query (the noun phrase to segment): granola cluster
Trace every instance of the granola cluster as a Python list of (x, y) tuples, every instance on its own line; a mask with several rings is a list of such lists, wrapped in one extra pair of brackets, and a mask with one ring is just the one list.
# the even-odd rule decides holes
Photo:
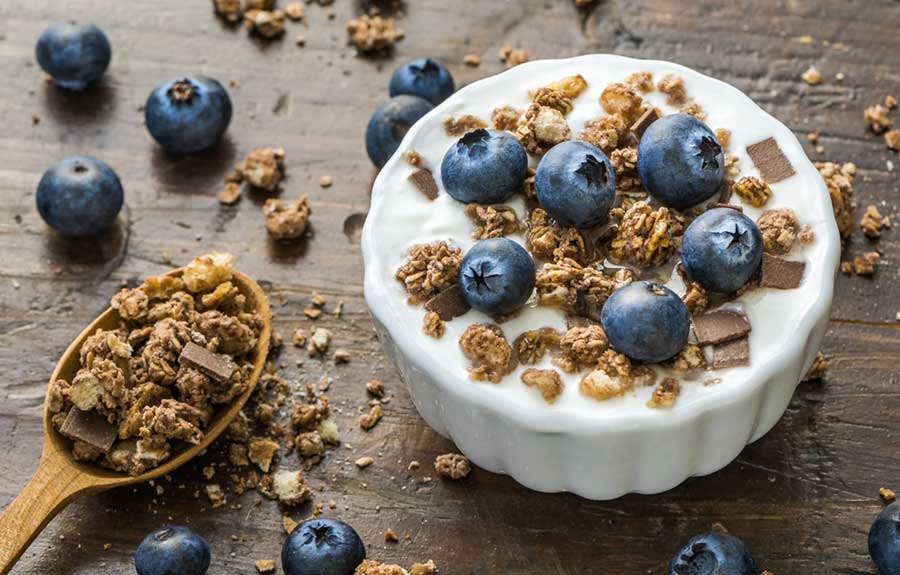
[(757, 221), (758, 226), (763, 235), (764, 251), (780, 255), (787, 254), (791, 249), (799, 231), (799, 227), (794, 212), (790, 209), (776, 209), (765, 211)]
[[(137, 288), (123, 290), (112, 298), (111, 305), (119, 314), (119, 326), (112, 330), (98, 330), (86, 339), (80, 350), (80, 368), (70, 382), (61, 378), (51, 383), (49, 408), (53, 425), (67, 434), (67, 420), (95, 412), (103, 418), (116, 436), (108, 451), (76, 438), (73, 448), (76, 458), (136, 476), (166, 461), (181, 443), (198, 444), (204, 437), (204, 431), (218, 407), (229, 403), (246, 390), (252, 365), (252, 353), (256, 346), (262, 323), (255, 311), (247, 308), (246, 297), (231, 283), (233, 255), (215, 253), (194, 259), (181, 273), (150, 278)], [(198, 346), (232, 367), (225, 374), (209, 372), (182, 358), (187, 345)]]
[(754, 176), (748, 176), (735, 181), (732, 187), (732, 191), (748, 204), (755, 207), (761, 207), (766, 204), (772, 196), (772, 191), (766, 182), (759, 178)]
[(857, 170), (856, 165), (851, 163), (839, 164), (828, 162), (818, 162), (816, 166), (826, 183), (830, 194), (834, 214), (841, 237), (846, 240), (852, 232), (856, 208), (854, 196), (853, 181)]
[(623, 214), (616, 235), (610, 245), (610, 254), (616, 261), (631, 263), (644, 267), (659, 266), (666, 262), (678, 249), (684, 226), (677, 216), (665, 207), (660, 207), (655, 210), (646, 202), (641, 201), (636, 203)]
[(268, 233), (272, 238), (280, 240), (289, 240), (299, 238), (305, 234), (311, 210), (308, 198), (304, 194), (286, 206), (279, 198), (268, 198), (262, 208), (265, 219), (265, 226)]
[(362, 53), (371, 53), (390, 49), (397, 42), (403, 39), (404, 35), (403, 31), (395, 27), (393, 18), (384, 18), (378, 15), (371, 16), (364, 14), (357, 18), (346, 23), (346, 27), (349, 43)]
[(545, 264), (542, 269), (537, 272), (536, 279), (537, 294), (542, 305), (553, 305), (562, 307), (577, 315), (598, 320), (603, 305), (613, 291), (634, 281), (634, 274), (626, 268), (620, 268), (612, 275), (608, 275), (602, 270), (593, 266), (583, 266), (574, 260), (566, 258), (558, 262)]
[(489, 381), (497, 384), (502, 378), (513, 370), (516, 365), (516, 357), (503, 332), (498, 326), (489, 324), (471, 324), (462, 336), (459, 343), (463, 352), (472, 364), (469, 370), (471, 378), (476, 381)]
[(580, 230), (561, 226), (552, 219), (546, 211), (540, 208), (535, 208), (530, 215), (525, 236), (526, 246), (535, 258), (554, 262), (566, 259), (571, 259), (580, 263), (586, 263), (589, 259), (589, 244)]
[(410, 304), (423, 303), (444, 289), (457, 283), (459, 269), (462, 258), (462, 253), (460, 248), (452, 246), (443, 240), (429, 244), (421, 244), (412, 247), (406, 262), (396, 271), (396, 278), (404, 284)]
[(472, 235), (473, 239), (478, 240), (501, 237), (516, 233), (520, 228), (520, 223), (514, 209), (507, 206), (498, 205), (490, 206), (484, 206), (477, 204), (468, 204), (464, 210), (465, 214), (475, 225), (475, 230)]

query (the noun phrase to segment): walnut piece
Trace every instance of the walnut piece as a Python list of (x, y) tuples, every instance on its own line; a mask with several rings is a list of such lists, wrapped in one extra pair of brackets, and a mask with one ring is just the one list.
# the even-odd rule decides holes
[(799, 227), (793, 211), (787, 208), (764, 211), (757, 222), (759, 228), (762, 233), (764, 245), (764, 250), (770, 253), (781, 255), (788, 253), (792, 248)]
[(854, 257), (853, 264), (853, 270), (857, 275), (866, 276), (872, 276), (875, 272), (877, 263), (881, 256), (876, 252), (867, 252), (867, 253), (860, 255)]
[(248, 154), (239, 170), (245, 180), (253, 187), (271, 192), (277, 188), (283, 177), (283, 164), (285, 157), (285, 152), (283, 148), (258, 148)]
[(444, 336), (446, 325), (437, 312), (431, 311), (427, 311), (424, 317), (422, 330), (425, 334), (437, 339), (439, 339)]
[(469, 369), (471, 379), (478, 381), (489, 381), (497, 384), (502, 378), (513, 370), (516, 364), (516, 360), (512, 349), (500, 328), (494, 325), (486, 324), (471, 324), (460, 338), (459, 344), (465, 356), (470, 360), (472, 365)]

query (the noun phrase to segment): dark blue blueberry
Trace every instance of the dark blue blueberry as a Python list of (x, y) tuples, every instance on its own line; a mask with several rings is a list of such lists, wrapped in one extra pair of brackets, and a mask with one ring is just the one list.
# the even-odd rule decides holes
[(379, 106), (372, 115), (367, 126), (365, 138), (367, 152), (370, 159), (379, 169), (384, 166), (397, 149), (406, 133), (416, 122), (433, 109), (432, 104), (420, 97), (409, 95), (401, 95), (393, 97)]
[(868, 546), (870, 555), (881, 575), (900, 575), (900, 500), (889, 505), (877, 516), (870, 529), (868, 537)]
[(613, 349), (635, 360), (650, 363), (662, 362), (671, 358), (681, 351), (687, 341), (691, 322), (689, 312), (680, 297), (667, 287), (648, 281), (639, 281), (616, 290), (604, 304), (601, 314), (601, 324)]
[(111, 47), (107, 38), (101, 29), (93, 25), (83, 26), (72, 23), (61, 22), (50, 25), (41, 35), (36, 46), (36, 55), (38, 63), (45, 72), (51, 76), (56, 84), (63, 88), (73, 90), (81, 90), (102, 76), (110, 63), (111, 57)]
[(389, 86), (390, 97), (405, 94), (421, 97), (436, 106), (442, 102), (454, 92), (455, 88), (454, 80), (445, 66), (436, 60), (427, 58), (414, 60), (397, 68), (392, 75)]
[(232, 117), (232, 103), (226, 90), (218, 81), (202, 76), (177, 78), (157, 86), (148, 97), (145, 107), (145, 120), (148, 130), (156, 141), (167, 151), (177, 154), (195, 153), (213, 147), (226, 130)]
[(582, 141), (566, 141), (555, 146), (544, 155), (536, 169), (535, 188), (537, 198), (542, 207), (560, 224), (568, 227), (585, 228), (594, 226), (605, 221), (615, 198), (615, 180), (614, 171), (607, 157), (599, 148)]
[(682, 263), (687, 274), (709, 292), (729, 293), (737, 291), (752, 277), (759, 267), (763, 252), (763, 241), (761, 232), (755, 222), (740, 212), (729, 208), (714, 208), (703, 213), (689, 225), (682, 239)]
[(507, 132), (493, 130), (477, 129), (467, 133), (448, 149), (443, 158), (441, 166), (441, 176), (444, 187), (449, 194), (458, 201), (466, 203), (493, 204), (503, 202), (522, 189), (527, 172), (527, 156), (525, 150), (516, 138)]
[(312, 519), (299, 524), (285, 541), (282, 548), (282, 564), (285, 575), (353, 575), (356, 568), (366, 557), (365, 547), (357, 532), (350, 526), (334, 519)]
[(138, 575), (203, 575), (207, 572), (210, 562), (210, 550), (206, 541), (190, 529), (183, 526), (169, 526), (157, 530), (148, 535), (140, 544), (134, 556), (134, 563)]
[(60, 233), (65, 235), (76, 236), (97, 234), (108, 228), (115, 220), (122, 206), (124, 193), (120, 180), (114, 171), (105, 163), (93, 157), (71, 157), (61, 161), (46, 171), (39, 182), (36, 195), (37, 209), (45, 222)]
[(670, 566), (670, 575), (758, 575), (760, 571), (744, 543), (731, 535), (715, 532), (694, 537), (672, 560)]
[(638, 173), (643, 185), (653, 197), (666, 206), (682, 210), (708, 199), (718, 192), (724, 180), (724, 153), (713, 131), (704, 123), (695, 117), (684, 114), (672, 114), (653, 122), (641, 136), (638, 152)]
[(505, 315), (517, 310), (526, 302), (532, 293), (535, 283), (535, 265), (531, 256), (521, 245), (507, 238), (494, 238), (477, 242), (465, 255), (460, 265), (459, 278), (464, 298), (471, 307), (491, 315)]

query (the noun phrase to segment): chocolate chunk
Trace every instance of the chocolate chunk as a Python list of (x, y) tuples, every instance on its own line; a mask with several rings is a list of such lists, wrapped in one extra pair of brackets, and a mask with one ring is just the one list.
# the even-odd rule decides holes
[(635, 134), (637, 137), (641, 137), (645, 130), (660, 117), (656, 108), (651, 108), (639, 117), (630, 128), (631, 132)]
[(721, 344), (744, 337), (751, 331), (751, 325), (744, 314), (730, 310), (715, 310), (693, 317), (693, 324), (698, 343), (702, 346)]
[(424, 306), (426, 310), (437, 313), (444, 322), (463, 315), (469, 311), (470, 307), (464, 298), (457, 284), (441, 292), (426, 302)]
[(225, 382), (229, 381), (236, 368), (235, 364), (231, 360), (225, 356), (211, 352), (205, 348), (192, 342), (188, 342), (183, 349), (179, 357), (179, 363), (185, 364), (202, 372), (214, 379), (220, 382)]
[(408, 178), (429, 200), (433, 200), (437, 198), (438, 194), (438, 187), (430, 170), (423, 168), (412, 173)]
[(790, 162), (784, 154), (774, 139), (770, 137), (758, 143), (747, 146), (747, 151), (751, 158), (754, 164), (759, 170), (765, 180), (769, 183), (774, 183), (782, 181), (794, 175), (795, 172)]
[(761, 285), (764, 287), (769, 287), (779, 289), (795, 289), (801, 285), (805, 270), (806, 262), (791, 261), (775, 255), (764, 253), (762, 262)]
[(109, 422), (105, 417), (94, 411), (83, 411), (73, 406), (59, 430), (62, 435), (74, 440), (79, 440), (92, 446), (105, 453), (110, 450), (118, 434), (117, 427)]
[(725, 179), (720, 189), (719, 196), (719, 203), (726, 204), (730, 203), (730, 200), (733, 194), (733, 189), (734, 181), (730, 179)]
[(713, 347), (713, 369), (720, 369), (743, 366), (748, 366), (750, 362), (750, 352), (749, 337), (745, 337), (717, 345)]

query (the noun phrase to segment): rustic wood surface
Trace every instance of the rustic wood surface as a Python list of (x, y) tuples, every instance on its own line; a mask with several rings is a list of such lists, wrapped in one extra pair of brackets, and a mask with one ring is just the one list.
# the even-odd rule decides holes
[[(612, 502), (590, 502), (568, 494), (545, 495), (526, 491), (508, 478), (477, 470), (463, 482), (422, 481), (435, 455), (453, 449), (419, 419), (394, 370), (379, 351), (362, 298), (362, 264), (356, 236), (374, 174), (361, 140), (369, 113), (386, 95), (387, 78), (396, 62), (421, 55), (447, 62), (461, 85), (502, 70), (496, 51), (506, 42), (528, 49), (533, 59), (602, 51), (674, 60), (733, 83), (802, 135), (819, 129), (825, 152), (810, 157), (855, 162), (861, 170), (856, 187), (860, 204), (884, 203), (883, 212), (893, 215), (899, 184), (887, 161), (898, 159), (863, 127), (862, 108), (900, 90), (900, 54), (896, 49), (900, 4), (891, 0), (603, 0), (591, 11), (577, 11), (570, 0), (409, 0), (398, 24), (408, 33), (391, 58), (360, 59), (345, 45), (343, 22), (360, 11), (354, 0), (337, 0), (331, 8), (307, 7), (307, 24), (290, 24), (285, 38), (267, 44), (218, 22), (206, 1), (174, 0), (0, 2), (0, 329), (0, 506), (6, 506), (31, 477), (40, 459), (42, 403), (49, 374), (67, 345), (105, 306), (120, 284), (163, 271), (211, 248), (237, 253), (239, 266), (267, 289), (281, 334), (308, 324), (301, 311), (314, 291), (346, 304), (344, 317), (320, 320), (354, 356), (347, 366), (309, 360), (298, 370), (299, 349), (285, 350), (288, 378), (305, 383), (329, 374), (344, 444), (310, 475), (320, 501), (335, 499), (339, 508), (324, 512), (354, 524), (368, 543), (370, 557), (404, 564), (433, 558), (446, 574), (529, 573), (609, 574), (663, 573), (666, 560), (691, 536), (719, 521), (750, 544), (761, 565), (777, 573), (874, 573), (866, 551), (867, 528), (880, 507), (878, 487), (897, 486), (900, 336), (896, 231), (882, 238), (883, 264), (873, 280), (841, 276), (824, 351), (833, 358), (826, 381), (802, 384), (783, 421), (724, 470), (659, 496), (629, 496)], [(280, 508), (271, 502), (253, 506), (254, 493), (235, 500), (243, 509), (213, 509), (192, 494), (204, 484), (200, 469), (209, 457), (175, 472), (161, 495), (147, 485), (83, 497), (64, 511), (28, 550), (13, 574), (132, 574), (131, 554), (143, 535), (166, 522), (189, 522), (211, 542), (214, 574), (254, 572), (253, 560), (278, 557), (283, 535)], [(41, 173), (55, 161), (72, 154), (95, 154), (118, 170), (127, 192), (120, 226), (99, 240), (64, 240), (49, 231), (34, 209), (34, 191)], [(235, 115), (226, 141), (206, 155), (176, 160), (159, 151), (144, 128), (141, 107), (152, 86), (177, 74), (199, 72), (230, 82)], [(309, 194), (314, 208), (312, 238), (292, 246), (277, 245), (266, 238), (256, 195), (233, 207), (220, 206), (215, 197), (230, 166), (258, 146), (282, 146), (288, 151), (282, 197)], [(33, 57), (35, 39), (50, 21), (73, 17), (101, 25), (115, 46), (111, 68), (100, 83), (80, 95), (66, 94), (44, 81)], [(382, 422), (368, 435), (355, 425), (366, 399), (362, 384), (376, 376), (395, 394)], [(809, 87), (798, 76), (812, 63), (825, 73), (822, 86)], [(395, 545), (382, 542), (387, 527), (412, 537)], [(872, 249), (857, 231), (847, 255)], [(377, 463), (362, 472), (348, 461), (371, 454)], [(482, 56), (481, 68), (466, 68), (461, 61), (468, 52)], [(318, 178), (333, 175), (333, 188), (319, 189)], [(424, 463), (420, 471), (406, 472), (411, 459)], [(300, 32), (307, 37), (304, 49), (292, 42)]]

